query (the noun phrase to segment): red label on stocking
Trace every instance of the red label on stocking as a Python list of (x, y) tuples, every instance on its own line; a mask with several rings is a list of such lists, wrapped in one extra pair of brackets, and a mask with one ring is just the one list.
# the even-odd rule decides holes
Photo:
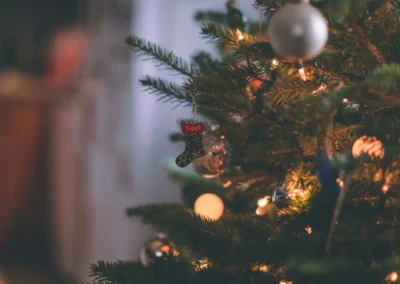
[(188, 134), (201, 133), (204, 131), (205, 127), (204, 128), (204, 123), (194, 123), (192, 124), (183, 124), (182, 127), (182, 131), (184, 134)]

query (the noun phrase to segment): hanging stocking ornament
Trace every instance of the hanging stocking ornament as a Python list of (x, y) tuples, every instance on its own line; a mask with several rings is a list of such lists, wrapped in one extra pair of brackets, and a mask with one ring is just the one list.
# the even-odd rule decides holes
[(205, 155), (205, 150), (203, 144), (203, 133), (205, 129), (204, 123), (195, 123), (194, 119), (195, 107), (195, 102), (193, 97), (192, 118), (190, 122), (182, 124), (182, 131), (185, 137), (186, 147), (184, 152), (176, 158), (176, 164), (180, 167), (185, 167), (189, 165), (192, 161)]

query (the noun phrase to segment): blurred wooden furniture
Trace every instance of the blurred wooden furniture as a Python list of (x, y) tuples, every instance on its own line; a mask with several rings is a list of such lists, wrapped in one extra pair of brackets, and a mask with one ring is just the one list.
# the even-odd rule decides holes
[[(48, 180), (46, 170), (47, 163), (46, 148), (48, 133), (48, 109), (49, 101), (44, 97), (27, 94), (22, 97), (19, 93), (19, 89), (11, 89), (8, 93), (0, 93), (0, 251), (8, 248), (10, 244), (16, 243), (20, 246), (33, 247), (45, 242), (48, 201)], [(0, 260), (10, 262), (13, 257), (18, 258), (17, 254), (0, 254)], [(12, 85), (14, 81), (0, 80), (0, 83)], [(17, 84), (23, 84), (19, 80)]]
[(53, 268), (52, 248), (50, 223), (51, 219), (49, 180), (49, 140), (51, 125), (51, 112), (55, 97), (45, 93), (39, 83), (13, 74), (8, 75), (0, 74), (0, 272), (7, 283), (13, 284), (36, 283), (64, 283)]

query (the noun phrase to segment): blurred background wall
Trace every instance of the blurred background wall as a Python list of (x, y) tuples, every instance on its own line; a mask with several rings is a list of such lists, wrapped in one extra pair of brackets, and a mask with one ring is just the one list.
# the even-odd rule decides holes
[[(88, 20), (89, 42), (89, 52), (87, 62), (81, 76), (80, 94), (59, 107), (55, 121), (53, 166), (54, 174), (53, 182), (57, 190), (54, 195), (54, 236), (57, 243), (57, 252), (62, 269), (82, 281), (88, 280), (88, 268), (90, 263), (100, 260), (126, 260), (137, 259), (143, 243), (153, 232), (136, 220), (130, 220), (125, 215), (125, 208), (149, 203), (178, 201), (180, 197), (179, 187), (169, 180), (162, 166), (166, 157), (175, 157), (184, 150), (184, 145), (174, 145), (168, 141), (168, 134), (178, 130), (177, 119), (191, 116), (191, 108), (180, 108), (172, 111), (172, 105), (157, 102), (157, 97), (144, 93), (137, 81), (141, 75), (146, 74), (180, 80), (164, 71), (153, 68), (151, 62), (142, 62), (124, 44), (124, 38), (132, 33), (172, 50), (186, 60), (197, 50), (211, 50), (199, 34), (199, 24), (192, 19), (196, 10), (225, 10), (225, 0), (89, 0)], [(240, 0), (238, 4), (246, 16), (256, 19), (259, 15), (252, 6), (252, 0)]]

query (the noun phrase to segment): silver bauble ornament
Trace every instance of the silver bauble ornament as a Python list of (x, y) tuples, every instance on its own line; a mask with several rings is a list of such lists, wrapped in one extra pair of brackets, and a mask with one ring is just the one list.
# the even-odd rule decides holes
[(226, 144), (223, 136), (219, 133), (218, 128), (214, 130), (210, 130), (206, 131), (203, 135), (203, 143), (206, 155), (193, 161), (192, 166), (194, 171), (205, 178), (214, 178), (222, 174), (229, 163), (227, 155)]
[(322, 13), (311, 5), (307, 3), (291, 3), (278, 10), (271, 19), (268, 31), (269, 41), (276, 54), (288, 61), (292, 62), (311, 59), (320, 54), (324, 48), (328, 39), (328, 27), (327, 22)]
[(162, 233), (159, 233), (152, 239), (146, 242), (140, 253), (140, 260), (142, 264), (146, 267), (161, 262), (166, 261), (170, 258), (178, 254), (175, 246), (173, 242), (171, 242), (167, 235)]

